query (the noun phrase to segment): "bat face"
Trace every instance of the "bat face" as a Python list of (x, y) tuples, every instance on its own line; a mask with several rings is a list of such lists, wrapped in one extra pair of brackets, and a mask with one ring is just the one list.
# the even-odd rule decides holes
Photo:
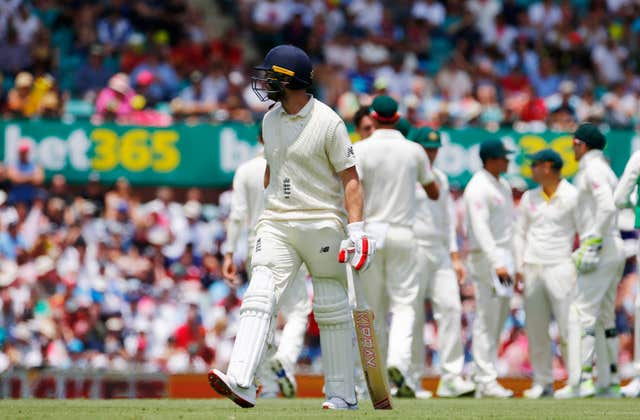
[(392, 409), (391, 397), (387, 380), (384, 364), (381, 359), (373, 323), (374, 315), (371, 310), (354, 310), (353, 313), (355, 324), (358, 343), (362, 365), (370, 396), (375, 409)]

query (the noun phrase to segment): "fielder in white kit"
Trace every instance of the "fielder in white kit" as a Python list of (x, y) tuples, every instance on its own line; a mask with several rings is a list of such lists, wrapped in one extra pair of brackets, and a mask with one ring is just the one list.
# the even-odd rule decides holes
[[(625, 169), (614, 192), (614, 201), (617, 207), (622, 209), (627, 208), (634, 208), (636, 217), (635, 220), (635, 229), (640, 228), (640, 200), (636, 200), (635, 204), (631, 202), (631, 197), (634, 190), (640, 183), (640, 151), (636, 151), (630, 158), (626, 165)], [(636, 397), (640, 396), (640, 293), (636, 293), (635, 303), (634, 342), (634, 367), (636, 371), (636, 377), (628, 384), (622, 388), (622, 394), (627, 397)], [(636, 261), (640, 261), (640, 256), (638, 256)]]
[(596, 332), (599, 328), (604, 331), (608, 353), (608, 361), (610, 372), (610, 386), (605, 396), (615, 397), (620, 395), (620, 381), (617, 368), (618, 348), (618, 339), (615, 324), (615, 299), (625, 260), (622, 240), (617, 225), (617, 211), (614, 204), (613, 193), (617, 183), (617, 178), (611, 169), (602, 152), (606, 143), (605, 137), (594, 124), (586, 123), (580, 125), (574, 134), (573, 147), (576, 160), (579, 161), (579, 169), (574, 179), (574, 184), (578, 190), (580, 238), (580, 248), (572, 254), (578, 273), (575, 301), (571, 305), (569, 317), (569, 328), (579, 330), (579, 345), (569, 349), (569, 366), (579, 366), (571, 360), (580, 360), (581, 372), (570, 368), (568, 385), (555, 393), (556, 398), (588, 397), (595, 395), (596, 391), (592, 379), (592, 372), (595, 349)]
[(320, 331), (326, 400), (321, 407), (325, 409), (357, 409), (353, 373), (354, 359), (353, 337), (354, 328), (347, 292), (346, 268), (337, 260), (340, 250), (355, 249), (351, 263), (356, 270), (366, 270), (376, 247), (365, 235), (362, 217), (362, 189), (355, 166), (355, 155), (344, 123), (335, 112), (305, 92), (312, 82), (312, 64), (305, 51), (290, 45), (282, 45), (271, 49), (257, 70), (264, 71), (264, 78), (253, 78), (254, 91), (263, 101), (268, 98), (278, 102), (263, 118), (263, 133), (267, 165), (265, 173), (265, 209), (258, 221), (252, 263), (251, 281), (242, 302), (238, 330), (227, 374), (213, 368), (208, 375), (210, 386), (242, 407), (254, 407), (256, 397), (255, 374), (267, 344), (272, 338), (270, 334), (273, 315), (277, 310), (282, 295), (296, 277), (302, 263), (306, 264), (314, 283), (314, 315)]
[(515, 275), (515, 268), (513, 242), (513, 224), (514, 210), (511, 187), (501, 175), (507, 171), (509, 161), (507, 156), (513, 152), (507, 149), (499, 139), (492, 139), (481, 142), (479, 154), (484, 168), (475, 173), (467, 185), (463, 196), (470, 250), (469, 259), (469, 267), (474, 279), (476, 306), (476, 314), (473, 326), (473, 344), (474, 372), (473, 379), (476, 384), (476, 397), (511, 398), (514, 392), (501, 386), (497, 381), (497, 353), (500, 335), (508, 314), (510, 298), (508, 292), (512, 288)]
[[(377, 254), (370, 267), (361, 277), (365, 287), (363, 291), (367, 302), (376, 314), (375, 325), (382, 348), (381, 352), (386, 359), (390, 380), (397, 388), (397, 397), (415, 397), (415, 390), (408, 380), (410, 367), (415, 313), (415, 302), (418, 296), (419, 287), (414, 271), (416, 247), (413, 231), (416, 209), (415, 184), (420, 183), (431, 199), (438, 199), (438, 188), (426, 154), (421, 147), (402, 136), (394, 127), (399, 117), (397, 101), (388, 96), (381, 95), (373, 100), (371, 113), (376, 129), (370, 137), (354, 145), (364, 192), (364, 216), (367, 221), (366, 231), (376, 242)], [(386, 334), (387, 313), (391, 313), (388, 340)]]
[[(311, 311), (311, 302), (306, 289), (307, 269), (303, 266), (287, 291), (282, 297), (280, 312), (287, 318), (276, 352), (270, 347), (267, 351), (267, 357), (258, 375), (262, 388), (260, 396), (266, 398), (276, 397), (279, 390), (284, 397), (294, 397), (296, 393), (296, 383), (294, 373), (296, 363), (302, 349), (309, 315)], [(222, 269), (223, 275), (232, 285), (236, 280), (237, 272), (234, 260), (234, 252), (237, 246), (241, 230), (245, 227), (249, 228), (247, 258), (245, 264), (249, 273), (255, 241), (255, 227), (264, 207), (264, 176), (266, 168), (266, 161), (262, 150), (258, 156), (240, 165), (236, 170), (233, 181), (233, 191), (227, 227), (227, 238), (223, 246), (224, 259)], [(262, 145), (262, 132), (260, 128), (258, 138)], [(271, 324), (275, 326), (275, 320)]]
[(411, 381), (415, 388), (417, 398), (429, 398), (430, 392), (422, 389), (420, 381), (424, 370), (425, 348), (422, 338), (425, 321), (424, 300), (425, 296), (431, 299), (438, 330), (438, 352), (440, 363), (441, 376), (437, 390), (438, 397), (459, 397), (475, 391), (475, 385), (462, 377), (464, 358), (462, 342), (461, 319), (462, 313), (459, 284), (466, 277), (465, 269), (458, 253), (455, 228), (453, 202), (449, 192), (448, 177), (444, 172), (433, 166), (442, 145), (439, 132), (427, 127), (423, 127), (412, 132), (410, 139), (423, 147), (428, 157), (438, 184), (440, 192), (438, 200), (429, 200), (422, 186), (418, 184), (416, 190), (417, 207), (414, 231), (418, 247), (415, 269), (419, 284), (419, 292), (416, 301), (416, 317), (413, 334)]
[(550, 149), (544, 149), (528, 157), (531, 161), (532, 179), (541, 186), (524, 193), (520, 203), (520, 212), (515, 232), (516, 256), (518, 276), (522, 275), (524, 283), (524, 300), (526, 316), (526, 331), (528, 339), (529, 355), (533, 369), (534, 379), (532, 387), (523, 393), (526, 398), (534, 399), (553, 396), (553, 382), (551, 343), (549, 335), (549, 327), (552, 314), (559, 329), (563, 359), (567, 361), (568, 324), (569, 308), (577, 274), (571, 255), (579, 221), (578, 212), (578, 193), (575, 187), (561, 177), (561, 172), (564, 162), (558, 153)]

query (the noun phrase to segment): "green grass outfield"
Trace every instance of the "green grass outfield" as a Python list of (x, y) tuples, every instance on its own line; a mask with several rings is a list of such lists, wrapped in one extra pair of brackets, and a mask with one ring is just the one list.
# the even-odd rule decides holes
[(467, 399), (451, 400), (394, 400), (395, 409), (391, 411), (374, 411), (366, 400), (358, 411), (325, 411), (320, 408), (322, 401), (318, 399), (276, 400), (259, 400), (257, 407), (250, 409), (238, 408), (228, 400), (142, 400), (0, 400), (0, 419), (107, 419), (111, 420), (126, 419), (253, 419), (268, 420), (291, 419), (379, 419), (391, 418), (414, 419), (439, 418), (446, 419), (460, 418), (567, 419), (571, 418), (630, 419), (640, 417), (640, 399), (605, 400), (601, 399), (558, 401), (550, 400), (529, 401), (520, 399), (506, 401)]

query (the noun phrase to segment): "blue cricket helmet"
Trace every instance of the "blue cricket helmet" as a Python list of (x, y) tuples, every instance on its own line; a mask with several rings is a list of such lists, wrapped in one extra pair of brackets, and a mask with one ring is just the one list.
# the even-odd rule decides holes
[(252, 77), (252, 88), (258, 97), (263, 101), (270, 99), (276, 101), (281, 100), (284, 96), (284, 88), (295, 90), (303, 90), (310, 86), (312, 82), (313, 72), (311, 61), (306, 53), (299, 48), (291, 45), (280, 45), (270, 50), (261, 65), (255, 67), (256, 70), (264, 72), (264, 77)]

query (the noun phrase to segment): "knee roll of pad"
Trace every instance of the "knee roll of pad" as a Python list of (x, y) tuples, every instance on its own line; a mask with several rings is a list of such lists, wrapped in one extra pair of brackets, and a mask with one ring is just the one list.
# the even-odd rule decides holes
[(327, 281), (319, 280), (314, 284), (315, 296), (313, 304), (313, 308), (315, 319), (320, 327), (340, 326), (351, 323), (352, 318), (346, 290), (336, 281)]
[(253, 271), (251, 280), (248, 288), (245, 293), (239, 315), (252, 314), (260, 317), (271, 318), (275, 307), (275, 285), (272, 274), (266, 267), (256, 267)]

